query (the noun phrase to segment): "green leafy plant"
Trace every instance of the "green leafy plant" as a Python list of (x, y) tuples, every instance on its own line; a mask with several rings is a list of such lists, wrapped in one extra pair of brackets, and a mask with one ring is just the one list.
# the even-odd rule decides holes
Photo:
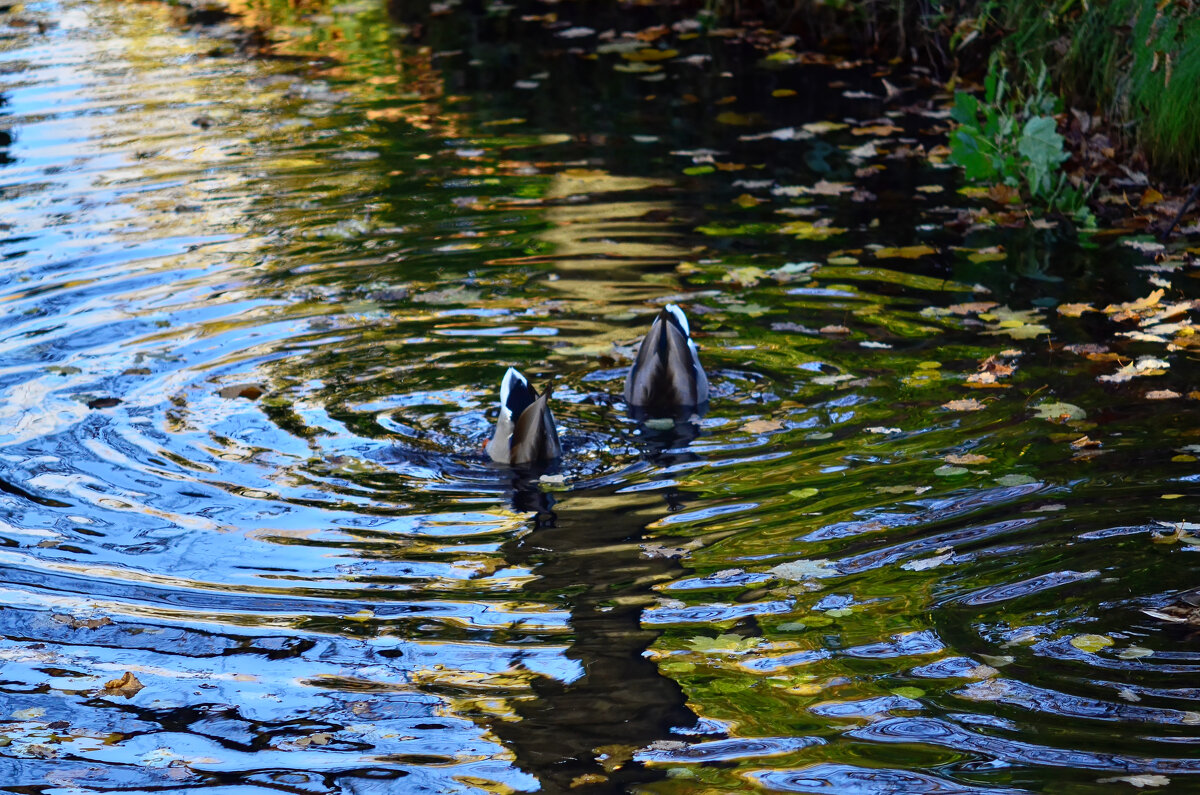
[(1002, 182), (1021, 191), (1028, 199), (1049, 209), (1059, 211), (1087, 224), (1093, 221), (1086, 204), (1090, 191), (1071, 185), (1060, 164), (1069, 157), (1064, 148), (1064, 140), (1057, 130), (1053, 114), (1057, 109), (1058, 100), (1046, 91), (1046, 71), (1043, 66), (1032, 90), (1022, 103), (1007, 95), (1007, 69), (992, 70), (986, 78), (983, 101), (969, 92), (956, 92), (951, 118), (960, 125), (951, 133), (951, 162), (962, 167), (968, 180), (987, 183)]

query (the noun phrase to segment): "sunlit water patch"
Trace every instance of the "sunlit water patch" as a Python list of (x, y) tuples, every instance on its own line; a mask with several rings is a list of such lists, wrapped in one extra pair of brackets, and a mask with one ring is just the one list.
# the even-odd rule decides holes
[[(3, 203), (0, 339), (0, 758), (7, 791), (137, 791), (207, 787), (230, 792), (567, 791), (1019, 792), (1190, 785), (1199, 718), (1194, 593), (1196, 418), (1186, 257), (1076, 239), (1064, 228), (1008, 230), (933, 157), (946, 115), (918, 78), (895, 73), (906, 98), (891, 98), (874, 69), (764, 51), (728, 32), (565, 6), (556, 18), (501, 9), (389, 19), (379, 6), (236, 6), (241, 16), (71, 0), (0, 12), (0, 193)], [(708, 413), (673, 425), (632, 419), (619, 399), (634, 346), (660, 305), (675, 301), (689, 312), (714, 389)], [(552, 390), (566, 455), (546, 470), (514, 472), (486, 461), (500, 377), (510, 365)], [(1088, 277), (1123, 304), (1074, 310), (1071, 278)], [(536, 45), (518, 50), (505, 25), (519, 25)]]

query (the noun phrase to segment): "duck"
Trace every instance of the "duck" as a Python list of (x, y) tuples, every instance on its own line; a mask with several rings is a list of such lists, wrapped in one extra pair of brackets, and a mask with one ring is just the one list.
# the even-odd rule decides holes
[(549, 401), (552, 392), (549, 388), (540, 396), (524, 375), (510, 366), (501, 381), (500, 394), (500, 414), (493, 437), (485, 447), (488, 456), (496, 463), (520, 466), (547, 463), (561, 457), (562, 451)]
[(702, 407), (708, 401), (709, 393), (708, 379), (700, 363), (697, 348), (690, 335), (689, 323), (682, 309), (674, 304), (666, 304), (658, 314), (639, 346), (635, 360), (626, 379), (624, 397), (626, 404), (635, 410), (652, 415), (670, 415), (686, 409)]

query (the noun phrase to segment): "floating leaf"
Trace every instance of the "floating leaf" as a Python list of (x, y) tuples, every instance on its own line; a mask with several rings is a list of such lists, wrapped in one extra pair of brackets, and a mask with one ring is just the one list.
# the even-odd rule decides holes
[(959, 399), (949, 401), (941, 406), (949, 411), (978, 411), (983, 409), (987, 406), (980, 401), (973, 399)]
[(806, 488), (788, 491), (788, 495), (797, 499), (807, 499), (818, 494), (820, 490), (810, 487), (806, 487)]
[(988, 456), (979, 454), (949, 454), (943, 457), (947, 462), (952, 464), (967, 465), (986, 463), (994, 460)]
[(762, 433), (782, 429), (783, 423), (777, 420), (763, 419), (761, 420), (756, 420), (745, 423), (740, 430), (750, 433)]
[(970, 471), (963, 467), (959, 467), (948, 465), (942, 465), (935, 469), (933, 473), (935, 476), (944, 477), (950, 477), (966, 474)]
[(914, 699), (919, 699), (925, 695), (925, 691), (921, 688), (909, 686), (903, 686), (892, 689), (890, 692), (900, 697)]
[(823, 134), (829, 132), (849, 128), (848, 124), (826, 121), (814, 122), (803, 125), (803, 129), (815, 134)]
[(919, 560), (909, 561), (902, 565), (900, 568), (911, 571), (921, 571), (937, 567), (954, 557), (952, 552), (938, 556)]
[(1087, 415), (1083, 409), (1073, 404), (1062, 402), (1045, 402), (1035, 407), (1035, 417), (1056, 422), (1066, 422), (1084, 420)]
[(821, 241), (845, 232), (845, 228), (832, 227), (828, 221), (809, 222), (800, 220), (787, 223), (778, 228), (779, 233), (795, 235), (798, 239)]
[(130, 698), (138, 693), (144, 686), (136, 677), (133, 673), (126, 671), (121, 678), (108, 681), (104, 686), (104, 691), (106, 695), (118, 695)]
[(833, 566), (832, 562), (826, 559), (816, 559), (810, 560), (803, 559), (777, 565), (769, 569), (770, 573), (780, 578), (798, 581), (828, 577), (841, 575), (839, 571)]
[(878, 259), (893, 258), (912, 259), (916, 259), (927, 255), (936, 253), (936, 249), (927, 245), (914, 245), (916, 246), (894, 247), (881, 247), (873, 250), (874, 256)]
[(1131, 646), (1117, 653), (1118, 657), (1126, 660), (1139, 659), (1151, 656), (1155, 653), (1151, 650), (1143, 647)]
[(678, 51), (673, 49), (662, 49), (647, 48), (634, 51), (621, 52), (621, 57), (627, 60), (635, 62), (650, 62), (666, 60), (673, 58), (679, 55)]
[(1104, 635), (1088, 634), (1083, 634), (1071, 638), (1069, 642), (1074, 647), (1087, 652), (1094, 653), (1115, 643), (1112, 639)]
[(759, 645), (761, 639), (753, 637), (747, 638), (734, 634), (722, 634), (716, 637), (697, 636), (688, 641), (688, 646), (692, 651), (723, 653), (742, 653), (750, 650)]

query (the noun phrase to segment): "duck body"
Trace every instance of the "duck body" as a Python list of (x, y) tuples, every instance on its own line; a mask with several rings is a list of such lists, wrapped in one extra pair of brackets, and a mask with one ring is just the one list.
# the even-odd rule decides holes
[(700, 363), (697, 348), (690, 336), (689, 324), (682, 310), (677, 305), (667, 304), (655, 319), (639, 347), (635, 361), (627, 376), (624, 393), (626, 403), (632, 408), (651, 416), (671, 416), (683, 410), (701, 407), (708, 402), (709, 388), (707, 377)]
[(525, 377), (510, 366), (501, 382), (500, 413), (493, 437), (484, 448), (494, 462), (518, 466), (545, 463), (561, 457), (562, 451), (553, 416), (548, 404), (550, 389), (540, 396)]

